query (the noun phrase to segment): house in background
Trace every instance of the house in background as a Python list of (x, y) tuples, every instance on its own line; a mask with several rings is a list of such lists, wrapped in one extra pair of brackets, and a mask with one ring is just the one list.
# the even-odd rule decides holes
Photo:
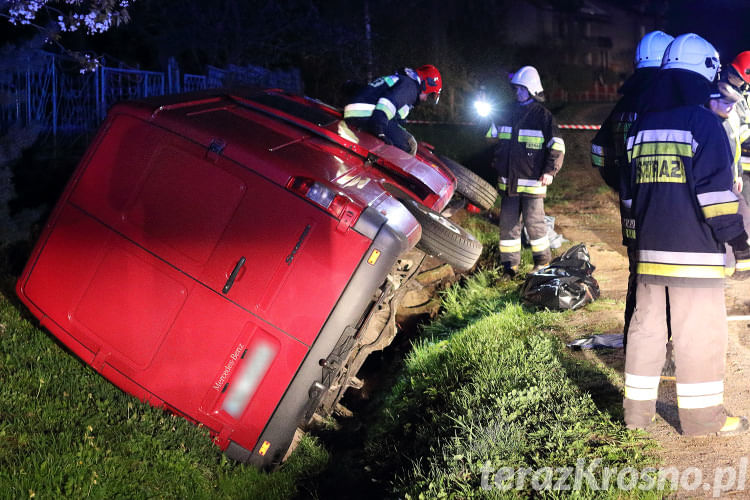
[(644, 34), (663, 27), (663, 2), (637, 1), (624, 3), (602, 0), (555, 1), (539, 0), (522, 0), (514, 3), (512, 16), (507, 16), (503, 28), (506, 38), (523, 52), (528, 52), (531, 57), (537, 53), (551, 96), (566, 100), (580, 100), (615, 99), (617, 86), (633, 71), (633, 58), (636, 45)]

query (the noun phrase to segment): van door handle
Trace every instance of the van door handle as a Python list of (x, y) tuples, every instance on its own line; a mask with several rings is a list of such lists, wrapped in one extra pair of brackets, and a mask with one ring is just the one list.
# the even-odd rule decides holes
[(225, 284), (222, 290), (222, 293), (227, 294), (233, 285), (238, 273), (246, 261), (246, 259), (243, 255), (239, 260), (233, 270)]

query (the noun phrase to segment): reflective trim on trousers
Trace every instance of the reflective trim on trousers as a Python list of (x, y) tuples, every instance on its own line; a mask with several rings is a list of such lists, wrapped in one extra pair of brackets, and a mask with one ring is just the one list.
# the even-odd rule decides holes
[(677, 396), (678, 408), (683, 409), (700, 409), (718, 406), (723, 404), (723, 393), (719, 394), (700, 396)]
[(625, 390), (624, 397), (631, 400), (636, 401), (649, 401), (656, 400), (658, 396), (658, 388), (649, 389), (641, 388), (636, 388), (625, 386)]
[(694, 383), (676, 383), (676, 391), (678, 396), (703, 396), (723, 393), (724, 389), (723, 379), (718, 381)]
[(500, 249), (501, 253), (513, 253), (521, 251), (521, 239), (515, 240), (500, 240)]
[(660, 381), (660, 376), (647, 376), (637, 375), (629, 373), (625, 373), (625, 384), (632, 387), (643, 388), (658, 388)]
[(533, 253), (538, 253), (547, 250), (550, 246), (549, 238), (546, 236), (535, 240), (530, 240), (529, 243), (531, 247)]
[(658, 388), (660, 380), (660, 376), (643, 376), (625, 373), (625, 398), (637, 401), (645, 401), (656, 400), (658, 395)]

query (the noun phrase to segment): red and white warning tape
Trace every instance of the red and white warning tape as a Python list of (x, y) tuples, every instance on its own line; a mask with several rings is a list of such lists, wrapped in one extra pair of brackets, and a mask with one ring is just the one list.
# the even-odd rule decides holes
[(477, 123), (471, 122), (448, 122), (440, 121), (418, 120), (406, 120), (406, 124), (415, 124), (438, 125), (453, 125), (472, 126), (477, 125)]
[(559, 127), (557, 128), (564, 129), (587, 130), (596, 130), (600, 129), (600, 125), (588, 125), (568, 124), (562, 124), (557, 126)]
[[(416, 124), (439, 125), (455, 125), (472, 126), (477, 125), (477, 123), (471, 122), (443, 122), (435, 121), (413, 120), (407, 120), (407, 124)], [(563, 129), (586, 130), (596, 130), (600, 129), (600, 125), (595, 125), (581, 124), (583, 125), (575, 124), (562, 124), (557, 127)]]

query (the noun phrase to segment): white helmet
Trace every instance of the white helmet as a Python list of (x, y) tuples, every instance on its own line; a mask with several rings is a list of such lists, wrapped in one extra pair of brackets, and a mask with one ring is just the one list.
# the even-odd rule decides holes
[(671, 69), (675, 68), (688, 70), (700, 74), (710, 82), (714, 80), (720, 67), (719, 59), (719, 55), (713, 45), (698, 35), (693, 33), (689, 33), (681, 35), (674, 39), (666, 49), (661, 65), (662, 69)]
[(646, 34), (640, 41), (636, 49), (634, 59), (634, 64), (637, 69), (648, 67), (660, 67), (664, 53), (667, 47), (675, 38), (661, 31), (657, 30)]
[(511, 80), (511, 84), (516, 85), (524, 86), (533, 97), (539, 97), (543, 94), (543, 89), (538, 72), (533, 66), (524, 66), (513, 74)]

